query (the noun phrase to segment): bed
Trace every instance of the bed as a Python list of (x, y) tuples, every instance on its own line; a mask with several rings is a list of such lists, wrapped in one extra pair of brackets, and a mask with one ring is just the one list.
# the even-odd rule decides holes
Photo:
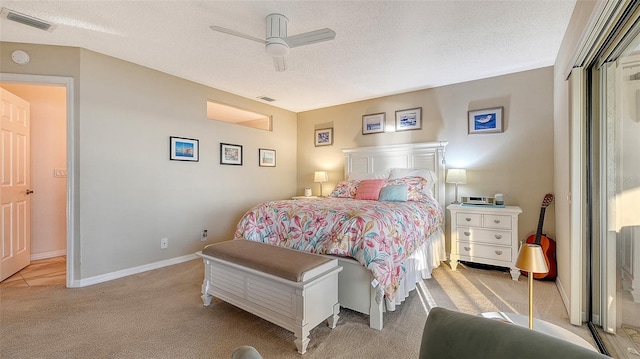
[(318, 254), (336, 256), (343, 269), (339, 276), (339, 301), (341, 306), (369, 315), (371, 328), (383, 329), (383, 311), (392, 311), (406, 298), (420, 280), (430, 278), (432, 270), (446, 259), (444, 236), (444, 157), (446, 141), (400, 145), (367, 147), (344, 150), (344, 181), (340, 181), (329, 197), (316, 199), (269, 201), (256, 205), (245, 214), (238, 224), (235, 238), (256, 241)]

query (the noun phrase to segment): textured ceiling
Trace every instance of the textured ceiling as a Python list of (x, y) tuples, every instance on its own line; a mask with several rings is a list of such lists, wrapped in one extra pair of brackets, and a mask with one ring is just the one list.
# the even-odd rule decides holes
[[(57, 24), (55, 31), (46, 32), (0, 18), (0, 41), (6, 41), (82, 47), (252, 99), (263, 95), (277, 100), (272, 105), (297, 112), (410, 91), (440, 86), (553, 65), (576, 0), (442, 1), (117, 1), (2, 1), (1, 6)], [(288, 70), (276, 73), (271, 57), (265, 53), (263, 44), (209, 30), (209, 26), (218, 25), (261, 38), (265, 37), (265, 16), (271, 13), (281, 13), (288, 17), (288, 34), (293, 35), (327, 27), (337, 32), (335, 40), (291, 49), (287, 58)]]

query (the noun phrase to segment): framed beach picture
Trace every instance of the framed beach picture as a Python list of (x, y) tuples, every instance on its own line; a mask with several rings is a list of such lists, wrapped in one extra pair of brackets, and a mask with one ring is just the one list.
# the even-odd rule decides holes
[(243, 152), (242, 154), (243, 146), (241, 145), (236, 145), (232, 144), (220, 143), (220, 164), (231, 165), (242, 165), (243, 159)]
[(421, 107), (417, 108), (409, 109), (406, 110), (396, 111), (396, 132), (400, 131), (413, 130), (417, 130), (421, 129)]
[(314, 138), (315, 136), (314, 142), (315, 146), (323, 146), (332, 145), (333, 143), (333, 128), (327, 128), (323, 129), (319, 129), (315, 130), (315, 131)]
[(199, 140), (195, 139), (176, 137), (170, 136), (170, 160), (185, 161), (199, 161)]
[(385, 122), (385, 113), (379, 113), (375, 114), (366, 115), (362, 116), (362, 135), (368, 134), (379, 133), (384, 132)]
[(468, 111), (468, 134), (503, 132), (503, 107)]
[(275, 167), (276, 165), (276, 151), (271, 149), (259, 149), (259, 166), (264, 167)]

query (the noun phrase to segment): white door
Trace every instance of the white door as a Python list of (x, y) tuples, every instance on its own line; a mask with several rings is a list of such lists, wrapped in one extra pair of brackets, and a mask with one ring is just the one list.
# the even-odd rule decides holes
[(1, 226), (0, 235), (0, 282), (30, 264), (30, 177), (29, 173), (30, 159), (30, 107), (29, 103), (0, 87), (0, 111), (1, 119), (0, 152), (0, 222)]

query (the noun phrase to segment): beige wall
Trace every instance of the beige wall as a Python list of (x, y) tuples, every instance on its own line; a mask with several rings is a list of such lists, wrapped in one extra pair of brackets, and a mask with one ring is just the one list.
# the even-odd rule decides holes
[[(491, 195), (502, 192), (508, 205), (519, 205), (524, 210), (519, 220), (521, 241), (536, 231), (542, 201), (546, 193), (553, 192), (553, 68), (541, 69), (431, 89), (396, 95), (306, 112), (298, 113), (298, 180), (297, 193), (302, 195), (304, 187), (311, 186), (316, 194), (319, 186), (313, 183), (313, 171), (318, 169), (329, 170), (329, 181), (324, 187), (324, 194), (328, 193), (343, 176), (343, 157), (340, 149), (365, 146), (433, 141), (449, 141), (446, 154), (447, 168), (467, 168), (468, 182), (459, 188), (460, 195)], [(387, 121), (394, 121), (395, 111), (415, 107), (422, 107), (422, 130), (362, 135), (362, 115), (385, 112)], [(504, 106), (504, 133), (467, 135), (467, 110)], [(334, 142), (332, 146), (314, 147), (314, 129), (334, 127)], [(554, 238), (554, 209), (552, 205), (547, 211), (544, 228), (546, 234)], [(447, 185), (447, 204), (453, 200), (453, 186)]]
[(66, 177), (54, 177), (54, 170), (58, 169), (66, 170), (66, 88), (57, 86), (45, 86), (1, 83), (0, 86), (29, 102), (31, 107), (31, 188), (34, 192), (31, 197), (31, 256), (32, 260), (66, 255)]
[[(75, 146), (76, 221), (73, 230), (76, 236), (76, 279), (80, 280), (191, 254), (202, 248), (204, 244), (231, 238), (240, 217), (250, 206), (262, 200), (286, 198), (296, 193), (296, 114), (87, 50), (61, 47), (8, 43), (0, 45), (0, 72), (74, 77), (75, 95), (75, 134), (69, 139)], [(273, 133), (206, 119), (206, 100), (218, 101), (273, 116)], [(200, 140), (200, 162), (169, 161), (169, 136), (196, 138)], [(219, 165), (219, 142), (244, 145), (244, 166)], [(277, 168), (258, 167), (258, 148), (268, 148), (277, 150)], [(14, 49), (23, 49), (31, 54), (31, 62), (24, 66), (15, 65), (9, 58)], [(163, 236), (169, 238), (169, 249), (160, 250), (160, 240)], [(200, 242), (201, 229), (209, 230), (208, 242)]]

